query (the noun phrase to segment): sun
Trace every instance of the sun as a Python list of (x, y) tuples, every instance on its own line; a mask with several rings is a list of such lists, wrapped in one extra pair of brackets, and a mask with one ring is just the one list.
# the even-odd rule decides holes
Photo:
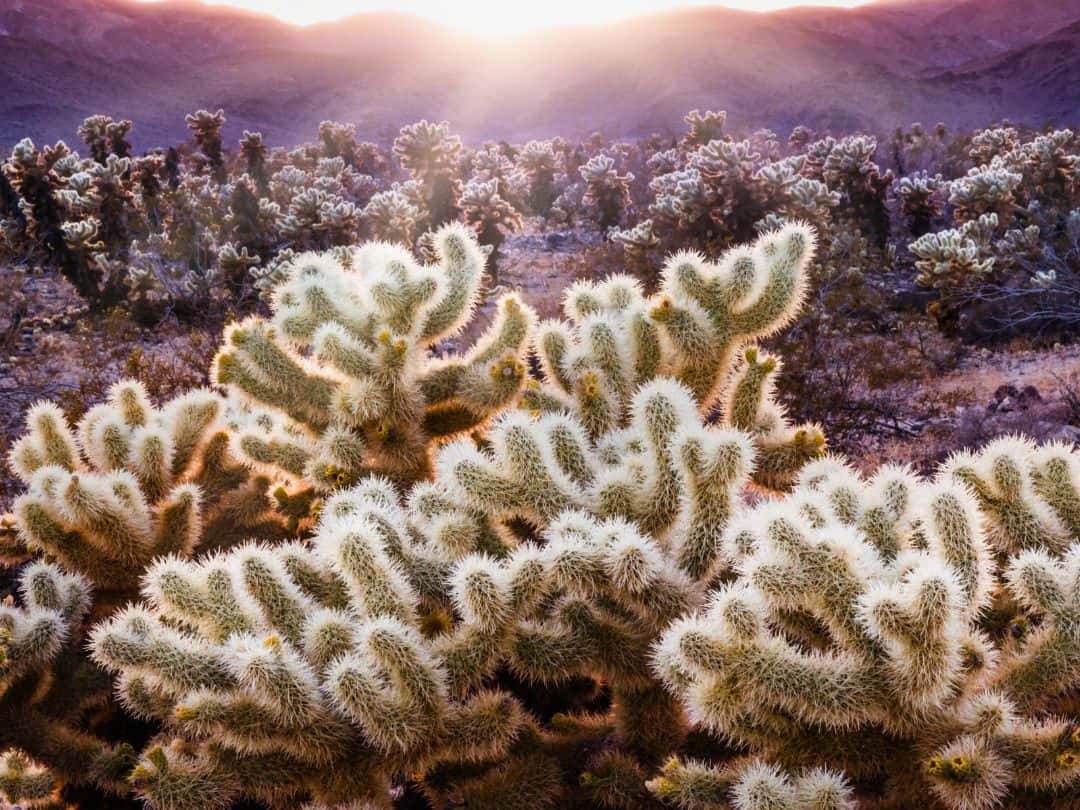
[[(218, 0), (215, 4), (228, 5), (273, 15), (288, 22), (303, 25), (333, 20), (364, 12), (395, 12), (411, 14), (477, 34), (507, 34), (565, 25), (583, 25), (608, 23), (646, 13), (681, 7), (714, 5), (751, 11), (768, 11), (803, 4), (852, 7), (869, 0), (727, 0), (718, 3), (696, 2), (692, 0), (542, 0), (531, 2), (499, 0), (457, 0), (450, 2), (435, 0), (400, 0), (396, 3), (376, 0)], [(156, 2), (160, 0), (139, 0), (143, 2)]]

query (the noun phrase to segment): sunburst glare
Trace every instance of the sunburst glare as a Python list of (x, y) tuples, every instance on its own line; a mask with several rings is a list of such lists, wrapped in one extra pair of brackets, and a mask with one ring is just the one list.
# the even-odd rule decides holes
[[(394, 12), (407, 13), (477, 33), (501, 33), (522, 32), (550, 26), (605, 23), (655, 11), (682, 7), (711, 5), (751, 11), (770, 11), (803, 4), (850, 7), (864, 4), (868, 0), (726, 0), (720, 3), (695, 3), (690, 0), (553, 0), (536, 3), (509, 3), (504, 0), (458, 0), (454, 2), (439, 2), (435, 0), (405, 0), (390, 3), (377, 0), (309, 0), (299, 3), (294, 0), (223, 0), (222, 4), (270, 14), (292, 23), (305, 24), (327, 21), (365, 12)], [(141, 0), (145, 2), (157, 2), (161, 0)]]

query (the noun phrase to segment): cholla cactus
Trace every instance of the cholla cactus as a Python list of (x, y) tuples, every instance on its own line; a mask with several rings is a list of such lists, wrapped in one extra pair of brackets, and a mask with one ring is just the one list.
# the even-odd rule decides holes
[(941, 215), (942, 209), (941, 195), (944, 188), (944, 181), (940, 174), (931, 176), (924, 172), (901, 178), (897, 186), (896, 193), (900, 200), (902, 215), (907, 218), (909, 228), (913, 236), (921, 237), (929, 232), (934, 219)]
[(965, 176), (951, 183), (949, 187), (950, 193), (949, 201), (955, 208), (955, 216), (958, 222), (969, 222), (987, 214), (996, 215), (1003, 226), (1012, 221), (1016, 200), (1015, 193), (1023, 178), (1020, 174), (998, 166), (984, 166), (973, 169)]
[(47, 769), (34, 762), (21, 751), (9, 750), (0, 755), (0, 795), (15, 806), (30, 808), (37, 810), (61, 810), (65, 805), (59, 796), (59, 785), (53, 773)]
[(459, 174), (459, 163), (462, 147), (460, 138), (450, 134), (448, 122), (432, 123), (425, 120), (403, 127), (394, 142), (393, 151), (401, 163), (421, 188), (425, 204), (426, 226), (432, 228), (443, 224), (456, 217), (461, 189), (461, 180)]
[(63, 190), (64, 182), (55, 170), (58, 165), (72, 158), (71, 152), (63, 142), (38, 149), (31, 139), (22, 139), (12, 150), (11, 155), (2, 168), (11, 188), (21, 196), (18, 204), (25, 226), (25, 236), (45, 248), (48, 253), (57, 258), (63, 274), (84, 298), (95, 302), (99, 297), (100, 269), (91, 261), (87, 261), (86, 253), (69, 250), (64, 227), (67, 223), (63, 195), (56, 193)]
[(516, 172), (514, 163), (512, 159), (514, 153), (509, 145), (490, 142), (486, 142), (482, 147), (476, 150), (469, 150), (464, 160), (471, 169), (470, 182), (480, 182), (497, 181), (504, 192), (511, 193), (511, 187), (516, 181)]
[(702, 112), (696, 109), (689, 112), (683, 119), (689, 129), (682, 142), (685, 147), (694, 148), (706, 145), (715, 140), (723, 139), (723, 131), (727, 118), (727, 111), (708, 111)]
[[(141, 759), (132, 782), (152, 807), (185, 810), (193, 802), (224, 807), (241, 797), (385, 804), (396, 773), (413, 774), (436, 807), (459, 795), (478, 807), (510, 799), (513, 806), (560, 807), (579, 789), (598, 802), (649, 800), (644, 781), (663, 756), (680, 748), (687, 727), (682, 711), (648, 671), (649, 648), (669, 622), (697, 606), (702, 586), (720, 571), (719, 534), (738, 510), (759, 443), (738, 428), (702, 426), (704, 399), (665, 375), (688, 368), (670, 333), (694, 294), (724, 298), (764, 333), (795, 307), (814, 240), (806, 227), (768, 236), (723, 269), (694, 260), (701, 287), (693, 283), (687, 257), (669, 271), (670, 292), (685, 288), (676, 306), (646, 300), (632, 282), (618, 278), (572, 291), (568, 304), (576, 319), (565, 353), (552, 343), (553, 324), (538, 338), (551, 382), (531, 389), (524, 406), (493, 421), (482, 447), (462, 437), (436, 451), (432, 480), (415, 483), (404, 506), (387, 480), (371, 477), (325, 498), (312, 545), (250, 546), (196, 563), (166, 559), (145, 579), (146, 606), (132, 607), (96, 630), (95, 659), (118, 674), (121, 698), (136, 715), (163, 720), (167, 728)], [(380, 246), (363, 248), (350, 261), (367, 284), (351, 289), (346, 272), (294, 260), (289, 279), (277, 292), (274, 327), (301, 346), (314, 344), (313, 360), (303, 360), (256, 322), (238, 325), (217, 364), (218, 377), (259, 355), (276, 377), (260, 376), (256, 393), (283, 397), (279, 379), (301, 394), (280, 404), (295, 420), (270, 437), (243, 429), (236, 442), (259, 466), (285, 466), (328, 490), (389, 466), (362, 423), (379, 415), (345, 413), (341, 406), (381, 402), (372, 351), (410, 350), (382, 325), (394, 323), (421, 348), (433, 317), (446, 326), (466, 315), (429, 291), (434, 307), (410, 307), (424, 276), (405, 254)], [(604, 677), (614, 701), (603, 714), (532, 718), (514, 701), (489, 689), (500, 671), (526, 691), (576, 678)], [(477, 248), (456, 225), (439, 233), (446, 277), (458, 280), (479, 262)], [(737, 418), (756, 424), (770, 371), (737, 373)], [(520, 364), (520, 344), (482, 339), (487, 357), (479, 370), (501, 382), (506, 361)], [(491, 334), (528, 336), (528, 322), (519, 304), (503, 305), (503, 325)], [(468, 365), (439, 365), (427, 380), (462, 380)], [(372, 457), (346, 469), (353, 446)], [(744, 300), (751, 289), (772, 307)], [(622, 358), (632, 340), (645, 351)]]
[(77, 132), (90, 149), (92, 158), (101, 165), (106, 163), (109, 155), (114, 155), (119, 158), (127, 158), (130, 154), (132, 146), (126, 139), (132, 128), (131, 120), (114, 121), (110, 116), (95, 115), (86, 118), (79, 128)]
[(356, 126), (352, 124), (345, 124), (328, 120), (323, 120), (318, 127), (318, 135), (327, 157), (344, 159), (345, 165), (356, 168), (358, 164), (358, 160), (356, 136)]
[[(500, 621), (533, 606), (535, 567), (522, 569), (507, 615), (469, 614), (452, 637), (428, 638), (439, 623), (420, 606), (420, 594), (398, 556), (415, 550), (389, 483), (374, 480), (328, 500), (311, 548), (300, 544), (271, 548), (254, 544), (195, 564), (167, 557), (146, 577), (147, 606), (130, 607), (96, 630), (92, 649), (97, 660), (120, 675), (119, 694), (132, 713), (165, 722), (165, 733), (144, 755), (130, 778), (139, 795), (156, 810), (224, 809), (243, 796), (295, 807), (304, 796), (324, 805), (390, 807), (390, 781), (400, 773), (419, 774), (445, 761), (464, 767), (504, 758), (515, 743), (535, 736), (516, 700), (503, 692), (474, 688), (478, 675), (462, 656), (481, 654)], [(471, 583), (466, 571), (454, 590), (465, 600), (482, 599), (485, 582)], [(417, 546), (432, 574), (450, 571), (448, 562)], [(449, 580), (443, 582), (439, 602), (449, 609)]]
[(687, 810), (717, 810), (730, 807), (734, 810), (856, 810), (857, 806), (851, 787), (842, 775), (825, 768), (807, 769), (792, 778), (774, 765), (759, 760), (739, 761), (719, 767), (698, 761), (683, 761), (673, 757), (663, 768), (661, 776), (647, 783), (648, 788), (665, 803)]
[(267, 160), (269, 149), (265, 144), (261, 133), (245, 130), (239, 144), (240, 154), (244, 162), (244, 170), (256, 184), (260, 193), (265, 195), (269, 188), (269, 179), (267, 165)]
[(920, 283), (935, 286), (943, 292), (933, 314), (954, 318), (967, 329), (1059, 326), (1076, 317), (1077, 242), (1069, 237), (1068, 219), (1080, 200), (1080, 185), (1077, 181), (1080, 142), (1071, 130), (1060, 130), (1028, 138), (1010, 128), (980, 131), (972, 139), (970, 154), (980, 162), (963, 176), (946, 184), (956, 227), (936, 234), (928, 234), (908, 246), (919, 258)]
[(19, 590), (22, 606), (16, 607), (10, 599), (0, 605), (0, 751), (0, 796), (15, 804), (36, 808), (58, 808), (68, 806), (58, 801), (59, 782), (96, 786), (110, 793), (126, 793), (125, 775), (132, 765), (132, 748), (126, 745), (114, 746), (85, 730), (80, 721), (85, 710), (105, 702), (109, 693), (108, 678), (79, 654), (83, 623), (91, 603), (91, 587), (83, 577), (64, 573), (54, 565), (37, 562), (26, 567), (20, 575)]
[(891, 171), (883, 171), (874, 160), (878, 145), (873, 137), (858, 135), (846, 137), (838, 141), (830, 137), (810, 145), (807, 149), (807, 158), (804, 173), (827, 184), (829, 188), (842, 194), (847, 205), (861, 222), (866, 222), (868, 235), (880, 247), (884, 247), (889, 234), (889, 222), (886, 198), (894, 177)]
[[(713, 569), (714, 531), (727, 522), (754, 450), (739, 431), (704, 429), (687, 389), (659, 379), (636, 394), (625, 448), (608, 448), (620, 461), (605, 463), (573, 419), (559, 415), (535, 420), (521, 413), (500, 421), (490, 435), (501, 465), (488, 462), (464, 441), (441, 451), (437, 480), (414, 488), (406, 512), (389, 483), (375, 478), (327, 499), (311, 548), (297, 543), (275, 548), (253, 545), (197, 563), (163, 559), (146, 578), (146, 605), (129, 608), (95, 630), (94, 658), (119, 675), (120, 697), (133, 713), (168, 724), (131, 776), (136, 789), (153, 808), (226, 807), (239, 796), (283, 800), (305, 794), (322, 803), (361, 801), (385, 807), (395, 773), (413, 774), (438, 807), (455, 794), (482, 808), (504, 797), (515, 807), (562, 807), (575, 773), (589, 794), (644, 795), (642, 767), (680, 745), (685, 730), (682, 713), (648, 673), (648, 646), (665, 624), (693, 605), (698, 587), (686, 570), (705, 578)], [(487, 684), (501, 667), (536, 685), (602, 673), (615, 703), (607, 716), (558, 717), (545, 725)], [(667, 526), (681, 539), (669, 549), (623, 516), (629, 505), (627, 487), (659, 533)], [(544, 545), (513, 542), (506, 521), (529, 514), (543, 530)]]
[(651, 219), (646, 219), (631, 228), (620, 230), (613, 230), (609, 236), (610, 240), (621, 245), (626, 255), (636, 261), (642, 261), (650, 251), (659, 247), (660, 242), (653, 232), (653, 223)]
[[(912, 806), (930, 791), (949, 810), (1047, 805), (1080, 784), (1078, 719), (1067, 717), (1080, 685), (1080, 644), (1076, 619), (1080, 548), (1075, 522), (1080, 495), (1080, 458), (1074, 449), (1053, 445), (1041, 449), (1010, 439), (978, 455), (955, 458), (935, 481), (923, 481), (906, 470), (886, 467), (867, 482), (835, 458), (805, 466), (793, 493), (782, 501), (765, 503), (733, 519), (724, 532), (723, 548), (738, 576), (711, 593), (706, 610), (673, 624), (655, 650), (655, 666), (695, 721), (732, 742), (791, 767), (827, 766), (882, 788), (886, 806)], [(1007, 608), (1017, 612), (1007, 626), (995, 619)]]
[(424, 477), (429, 472), (431, 446), (442, 438), (479, 427), (495, 412), (514, 403), (525, 379), (524, 355), (534, 316), (516, 296), (505, 296), (497, 303), (497, 320), (467, 353), (430, 359), (429, 349), (464, 326), (476, 305), (485, 260), (472, 234), (460, 225), (447, 225), (436, 234), (437, 265), (421, 266), (403, 249), (375, 242), (348, 254), (349, 270), (331, 256), (306, 255), (293, 259), (286, 268), (288, 277), (274, 292), (272, 322), (253, 317), (230, 326), (214, 363), (213, 378), (257, 410), (236, 441), (238, 451), (258, 467), (308, 481), (321, 489), (334, 489), (375, 471), (405, 482)]
[(261, 264), (261, 258), (257, 255), (250, 254), (247, 247), (243, 246), (239, 250), (235, 244), (225, 244), (218, 252), (217, 260), (222, 272), (228, 277), (234, 279), (243, 279), (250, 275), (252, 270)]
[(993, 235), (999, 225), (995, 214), (987, 214), (974, 221), (966, 222), (956, 229), (927, 234), (910, 244), (908, 248), (917, 258), (915, 265), (918, 272), (917, 280), (920, 285), (940, 291), (943, 300), (935, 311), (942, 315), (952, 311), (955, 305), (952, 300), (988, 277), (994, 271), (995, 259), (992, 252)]
[(758, 477), (766, 486), (783, 487), (791, 472), (823, 451), (824, 439), (816, 425), (791, 427), (771, 397), (778, 361), (746, 345), (774, 333), (794, 317), (802, 298), (807, 267), (813, 256), (814, 235), (806, 226), (793, 225), (761, 237), (755, 246), (731, 251), (715, 265), (690, 252), (674, 256), (665, 264), (659, 293), (647, 300), (634, 280), (616, 276), (600, 284), (578, 283), (568, 291), (564, 309), (569, 322), (542, 322), (536, 341), (545, 383), (526, 392), (525, 405), (543, 411), (576, 410), (592, 439), (626, 425), (633, 391), (656, 375), (670, 376), (689, 387), (702, 414), (719, 408), (725, 423), (753, 434), (759, 443)]
[(220, 109), (213, 113), (201, 108), (194, 113), (187, 115), (185, 120), (212, 173), (221, 180), (224, 180), (224, 157), (221, 130), (226, 120), (224, 110)]
[(677, 149), (656, 155), (649, 161), (655, 175), (649, 185), (654, 197), (648, 209), (655, 233), (665, 245), (673, 247), (691, 246), (709, 252), (748, 241), (760, 232), (790, 221), (804, 221), (813, 224), (824, 237), (830, 236), (834, 211), (841, 202), (842, 193), (827, 186), (820, 172), (807, 171), (808, 159), (801, 155), (780, 159), (778, 143), (772, 133), (763, 131), (746, 140), (715, 139), (682, 155)]
[(792, 130), (788, 139), (788, 143), (790, 148), (797, 151), (802, 151), (812, 142), (814, 135), (813, 131), (809, 128), (803, 125), (797, 125)]
[(696, 168), (676, 170), (656, 177), (649, 183), (655, 200), (650, 204), (649, 213), (656, 226), (676, 231), (680, 238), (700, 245), (708, 244), (716, 234), (717, 228), (710, 215), (716, 200), (716, 193), (707, 183)]
[(993, 546), (1011, 554), (1043, 549), (1064, 556), (1080, 535), (1080, 502), (1077, 491), (1080, 459), (1077, 454), (1062, 446), (1054, 445), (1037, 448), (1024, 439), (1008, 437), (992, 442), (977, 453), (963, 452), (956, 454), (943, 467), (940, 473), (964, 484), (972, 490), (987, 521), (987, 528)]
[(526, 191), (526, 201), (530, 212), (546, 217), (549, 213), (556, 196), (555, 178), (562, 166), (561, 154), (557, 153), (552, 141), (528, 141), (518, 154), (516, 161), (517, 169), (522, 173)]
[(108, 401), (90, 409), (73, 431), (58, 408), (48, 403), (37, 404), (27, 415), (28, 433), (16, 442), (10, 454), (10, 466), (28, 488), (12, 505), (20, 540), (30, 552), (41, 553), (90, 579), (100, 591), (125, 593), (133, 589), (149, 560), (166, 553), (191, 554), (198, 548), (224, 547), (254, 533), (271, 538), (282, 534), (280, 521), (271, 514), (264, 494), (268, 481), (253, 476), (231, 458), (224, 422), (224, 401), (210, 391), (195, 391), (177, 398), (160, 409), (152, 407), (141, 384), (125, 380), (112, 387)]
[(1010, 152), (1018, 146), (1020, 142), (1019, 134), (1015, 128), (1009, 127), (1002, 127), (982, 130), (973, 136), (969, 148), (969, 154), (976, 165), (986, 165), (996, 156)]
[(578, 170), (585, 184), (583, 202), (595, 212), (595, 218), (601, 229), (605, 231), (619, 225), (624, 212), (630, 201), (629, 187), (635, 176), (630, 173), (620, 175), (616, 169), (614, 158), (603, 154), (594, 156)]
[(301, 250), (325, 250), (331, 247), (353, 244), (356, 240), (361, 213), (356, 206), (337, 195), (315, 188), (307, 188), (293, 197), (289, 208), (281, 223), (282, 234)]
[(403, 192), (396, 183), (392, 188), (375, 194), (363, 210), (363, 217), (371, 226), (374, 237), (378, 240), (412, 247), (421, 217), (420, 209), (411, 201), (410, 196)]
[(481, 244), (493, 248), (490, 260), (494, 270), (497, 262), (499, 249), (506, 239), (506, 233), (521, 229), (522, 221), (521, 215), (514, 206), (499, 194), (499, 180), (493, 179), (485, 181), (471, 180), (464, 188), (461, 199), (461, 206), (465, 222), (475, 231)]

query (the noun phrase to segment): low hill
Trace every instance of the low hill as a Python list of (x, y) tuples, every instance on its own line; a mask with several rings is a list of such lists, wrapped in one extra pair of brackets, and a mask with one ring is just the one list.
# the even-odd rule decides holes
[(365, 137), (387, 137), (402, 123), (422, 117), (448, 119), (468, 140), (583, 134), (593, 130), (625, 135), (678, 126), (689, 108), (727, 108), (739, 127), (768, 126), (782, 132), (799, 122), (819, 128), (885, 130), (917, 120), (969, 127), (1004, 118), (1030, 123), (1080, 124), (1080, 0), (890, 0), (853, 9), (801, 8), (761, 15), (713, 7), (666, 12), (602, 26), (561, 27), (508, 37), (478, 37), (400, 14), (370, 14), (301, 29), (255, 14), (190, 2), (138, 4), (123, 0), (0, 0), (0, 145), (27, 135), (39, 140), (72, 139), (81, 119), (96, 112), (134, 119), (136, 144), (143, 147), (186, 138), (183, 114), (200, 107), (227, 109), (229, 139), (246, 129), (260, 129), (271, 143), (289, 144), (310, 138), (323, 118), (356, 121)]

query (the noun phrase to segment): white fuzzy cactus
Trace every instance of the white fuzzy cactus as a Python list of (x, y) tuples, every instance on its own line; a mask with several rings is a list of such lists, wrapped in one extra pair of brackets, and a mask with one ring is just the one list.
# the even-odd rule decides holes
[(0, 605), (0, 750), (0, 794), (10, 802), (35, 807), (60, 807), (57, 791), (60, 783), (91, 784), (109, 793), (125, 793), (124, 775), (131, 766), (132, 752), (129, 745), (114, 746), (84, 729), (79, 720), (86, 708), (106, 701), (109, 685), (103, 674), (79, 654), (83, 623), (91, 606), (91, 585), (84, 577), (65, 573), (54, 565), (37, 562), (26, 567), (19, 578), (19, 607), (9, 599)]
[(237, 433), (236, 448), (253, 464), (328, 491), (370, 473), (388, 474), (406, 483), (428, 474), (432, 448), (442, 439), (480, 427), (492, 414), (515, 403), (525, 379), (524, 355), (533, 325), (532, 311), (513, 294), (499, 300), (495, 322), (467, 353), (432, 358), (430, 349), (465, 327), (477, 303), (485, 259), (472, 234), (460, 225), (448, 225), (435, 236), (438, 263), (421, 267), (404, 249), (372, 242), (352, 253), (348, 269), (333, 257), (312, 255), (295, 258), (288, 267), (288, 277), (274, 290), (272, 321), (252, 317), (230, 327), (214, 364), (213, 379), (258, 413)]
[(902, 469), (886, 468), (867, 481), (833, 458), (806, 465), (792, 494), (736, 516), (725, 532), (724, 547), (737, 576), (711, 593), (707, 608), (672, 625), (655, 649), (655, 667), (695, 721), (722, 737), (772, 760), (802, 767), (828, 766), (863, 780), (883, 780), (888, 801), (900, 807), (930, 792), (949, 810), (976, 810), (1016, 802), (1050, 802), (1080, 785), (1080, 733), (1069, 709), (1080, 685), (1080, 635), (1076, 633), (1080, 539), (1068, 522), (1080, 491), (1076, 451), (1058, 445), (1041, 449), (1010, 439), (949, 462), (935, 481), (925, 481)]
[(212, 391), (194, 390), (156, 409), (149, 400), (142, 384), (124, 380), (113, 386), (107, 401), (90, 409), (73, 429), (57, 406), (40, 402), (27, 413), (27, 434), (16, 442), (8, 459), (13, 470), (28, 488), (13, 504), (13, 522), (18, 541), (30, 552), (42, 553), (89, 578), (103, 591), (133, 590), (144, 567), (155, 557), (167, 553), (192, 554), (197, 547), (225, 546), (253, 533), (272, 538), (282, 533), (280, 521), (271, 513), (264, 494), (269, 481), (253, 475), (230, 455), (224, 400)]
[(681, 253), (667, 260), (659, 293), (648, 299), (629, 277), (615, 276), (600, 283), (580, 282), (568, 289), (563, 308), (568, 321), (546, 321), (537, 329), (536, 350), (545, 376), (542, 384), (526, 390), (525, 405), (541, 412), (573, 411), (593, 439), (626, 425), (632, 394), (645, 382), (655, 377), (672, 377), (690, 388), (698, 409), (705, 414), (718, 408), (725, 423), (754, 435), (759, 446), (759, 479), (769, 487), (784, 487), (801, 464), (823, 453), (824, 439), (818, 426), (791, 426), (772, 397), (772, 385), (779, 368), (778, 361), (752, 347), (753, 342), (772, 335), (792, 319), (799, 308), (814, 247), (814, 232), (806, 226), (792, 225), (763, 236), (752, 246), (729, 251), (714, 264), (693, 253)]

